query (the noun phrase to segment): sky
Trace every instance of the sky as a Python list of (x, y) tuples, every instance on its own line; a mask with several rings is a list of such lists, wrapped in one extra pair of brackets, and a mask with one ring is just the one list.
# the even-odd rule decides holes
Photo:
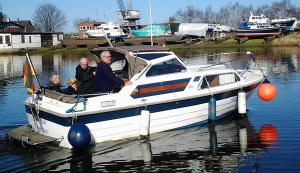
[[(68, 33), (76, 33), (77, 31), (73, 25), (73, 21), (77, 19), (89, 17), (95, 21), (106, 22), (116, 20), (116, 12), (119, 11), (117, 0), (46, 0), (0, 0), (2, 7), (2, 12), (8, 16), (10, 20), (15, 21), (19, 18), (19, 20), (32, 20), (35, 9), (41, 4), (46, 3), (50, 3), (55, 4), (58, 8), (64, 12), (67, 18), (68, 22), (66, 26), (61, 32)], [(151, 0), (151, 5), (152, 23), (166, 23), (169, 19), (178, 9), (185, 10), (187, 6), (192, 6), (196, 9), (199, 9), (204, 12), (207, 6), (211, 6), (212, 10), (216, 12), (221, 8), (231, 3), (233, 4), (237, 2), (244, 6), (252, 5), (255, 8), (262, 5), (267, 4), (271, 6), (272, 2), (279, 1), (282, 0)], [(150, 23), (150, 19), (149, 0), (132, 0), (132, 4), (133, 10), (138, 10), (141, 17), (137, 24), (146, 25)], [(291, 3), (297, 6), (300, 6), (300, 0), (290, 0)], [(127, 0), (123, 0), (124, 6)], [(259, 15), (258, 13), (253, 15)]]

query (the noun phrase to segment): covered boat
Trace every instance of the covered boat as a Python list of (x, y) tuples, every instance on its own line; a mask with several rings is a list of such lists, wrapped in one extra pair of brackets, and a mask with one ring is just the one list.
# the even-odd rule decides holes
[(135, 36), (150, 36), (151, 34), (151, 27), (152, 25), (152, 35), (166, 35), (168, 30), (169, 30), (169, 27), (164, 25), (157, 24), (153, 24), (151, 25), (149, 25), (144, 28), (143, 28), (139, 30), (131, 30), (131, 33)]
[[(155, 133), (174, 129), (188, 127), (214, 120), (227, 115), (237, 110), (238, 96), (242, 89), (247, 99), (261, 82), (265, 80), (265, 76), (256, 63), (256, 60), (252, 52), (236, 53), (226, 53), (216, 55), (219, 62), (209, 65), (198, 65), (201, 61), (210, 59), (210, 56), (205, 56), (198, 59), (190, 59), (184, 62), (167, 48), (158, 46), (128, 46), (124, 47), (101, 47), (90, 50), (98, 63), (100, 59), (100, 53), (105, 50), (111, 51), (112, 63), (119, 63), (122, 67), (114, 72), (120, 77), (132, 81), (132, 85), (123, 87), (107, 95), (94, 95), (70, 96), (44, 89), (43, 93), (37, 93), (30, 95), (24, 102), (29, 123), (23, 127), (38, 135), (46, 136), (48, 141), (56, 140), (60, 147), (75, 148), (82, 138), (87, 139), (86, 145), (109, 140), (115, 140), (132, 137), (145, 136)], [(8, 131), (9, 135), (26, 143), (30, 143), (32, 136), (16, 135)], [(75, 125), (81, 124), (77, 133)]]

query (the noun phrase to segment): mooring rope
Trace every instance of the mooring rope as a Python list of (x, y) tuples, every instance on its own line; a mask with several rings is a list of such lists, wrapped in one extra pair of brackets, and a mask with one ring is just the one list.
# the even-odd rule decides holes
[[(86, 109), (86, 103), (85, 99), (82, 94), (79, 94), (76, 101), (75, 105), (71, 108), (66, 111), (66, 113), (70, 113), (77, 112), (85, 111)], [(79, 102), (80, 98), (84, 99), (83, 100), (83, 102), (84, 108), (81, 110), (76, 110), (76, 108)]]

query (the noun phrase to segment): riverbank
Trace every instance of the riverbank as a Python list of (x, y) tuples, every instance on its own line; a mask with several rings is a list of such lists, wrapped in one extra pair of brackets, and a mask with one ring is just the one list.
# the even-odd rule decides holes
[(213, 48), (240, 47), (259, 47), (264, 46), (262, 47), (273, 46), (299, 46), (300, 42), (300, 32), (293, 32), (293, 33), (283, 36), (280, 37), (275, 39), (269, 43), (264, 43), (264, 39), (251, 39), (242, 44), (237, 44), (237, 41), (233, 38), (231, 38), (225, 41), (218, 44), (217, 44), (213, 41), (203, 41), (203, 40), (197, 43), (188, 46), (180, 45), (167, 45), (168, 48), (173, 49), (194, 49), (209, 48)]
[[(180, 49), (195, 49), (216, 48), (222, 48), (243, 47), (259, 47), (280, 46), (299, 46), (300, 44), (300, 32), (293, 32), (293, 33), (286, 35), (280, 37), (275, 39), (269, 43), (264, 43), (264, 39), (251, 39), (242, 44), (237, 44), (237, 41), (233, 38), (231, 38), (225, 41), (218, 44), (215, 43), (215, 41), (208, 41), (202, 40), (194, 44), (187, 46), (183, 44), (166, 45), (166, 47), (170, 48), (171, 50)], [(65, 48), (52, 50), (47, 48), (42, 48), (30, 51), (30, 54), (47, 54), (68, 53), (76, 53), (81, 52), (85, 53), (90, 51), (91, 50), (87, 48), (83, 48), (69, 49)], [(1, 52), (0, 54), (4, 55), (15, 54), (25, 54), (26, 50), (23, 50), (19, 51), (9, 51)]]

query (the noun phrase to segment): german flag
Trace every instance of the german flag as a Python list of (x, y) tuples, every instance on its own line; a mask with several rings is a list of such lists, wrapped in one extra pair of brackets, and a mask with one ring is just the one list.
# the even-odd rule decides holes
[(33, 81), (33, 77), (34, 75), (33, 70), (30, 65), (28, 58), (26, 56), (26, 62), (24, 66), (24, 86), (32, 93), (34, 93), (35, 89), (35, 87)]

